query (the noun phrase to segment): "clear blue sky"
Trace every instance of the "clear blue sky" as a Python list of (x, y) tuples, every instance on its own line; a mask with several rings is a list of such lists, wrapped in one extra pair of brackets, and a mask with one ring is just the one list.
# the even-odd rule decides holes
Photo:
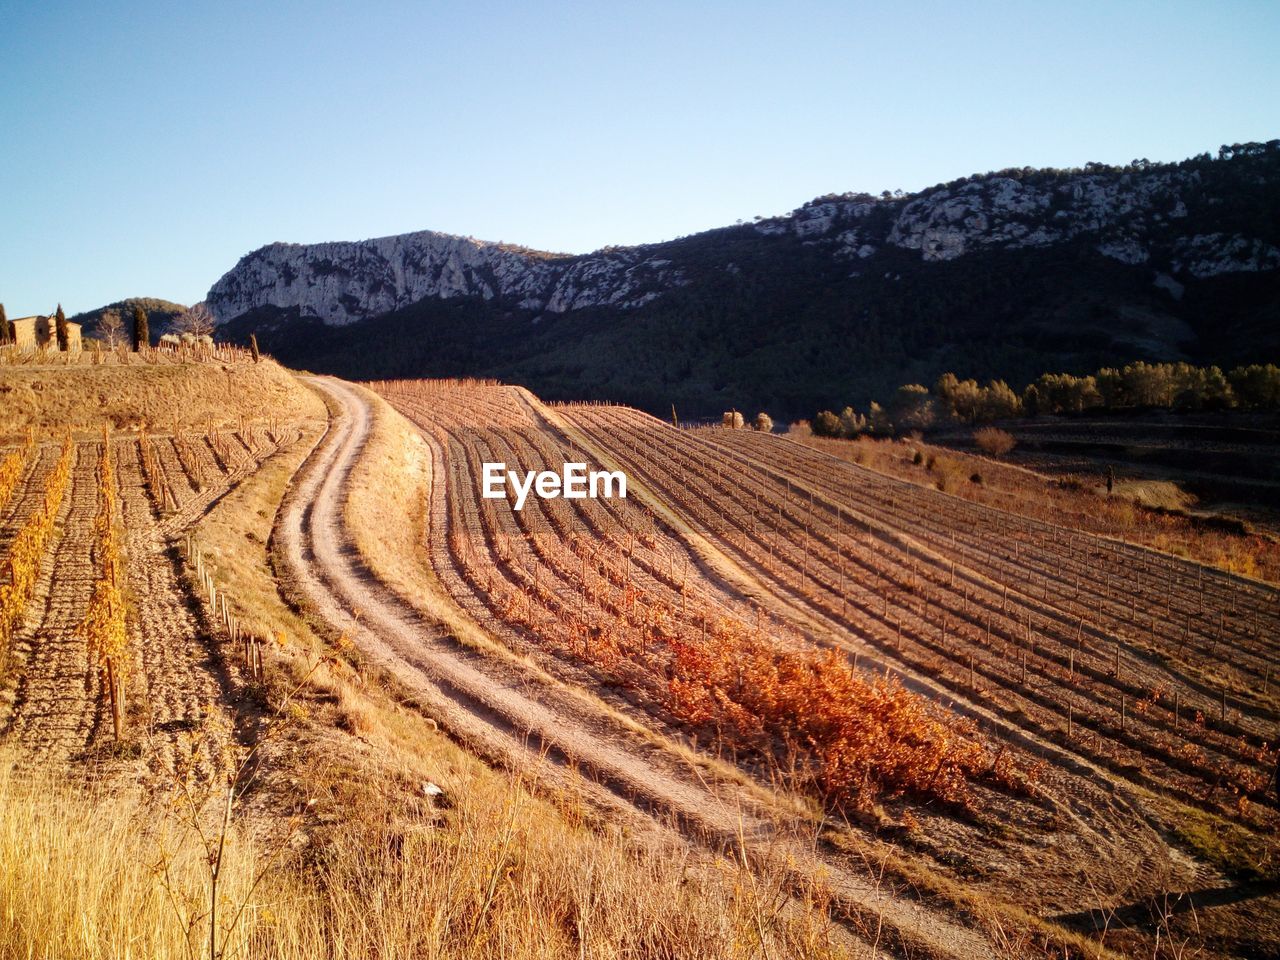
[(136, 294), (193, 302), (242, 255), (266, 242), (357, 239), (427, 228), (569, 252), (668, 238), (792, 208), (817, 195), (850, 190), (917, 189), (961, 175), (1009, 166), (1078, 166), (1087, 161), (1176, 160), (1226, 143), (1280, 137), (1280, 2), (1254, 2), (841, 2), (449, 3), (134, 3), (9, 1), (0, 4), (0, 298), (11, 317), (64, 305), (70, 313)]

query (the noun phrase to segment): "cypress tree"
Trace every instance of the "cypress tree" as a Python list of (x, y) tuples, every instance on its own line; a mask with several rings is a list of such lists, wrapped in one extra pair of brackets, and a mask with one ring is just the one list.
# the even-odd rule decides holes
[(3, 303), (0, 303), (0, 344), (7, 344), (10, 339), (9, 325)]
[(64, 351), (68, 350), (68, 332), (66, 316), (60, 304), (58, 304), (56, 311), (55, 320), (57, 344), (59, 351)]
[(147, 313), (140, 304), (135, 304), (133, 312), (133, 349), (136, 353), (143, 345), (150, 346), (149, 326)]
[(255, 334), (251, 333), (249, 337), (249, 342), (252, 358), (254, 363), (258, 363), (260, 359), (260, 354), (258, 345)]

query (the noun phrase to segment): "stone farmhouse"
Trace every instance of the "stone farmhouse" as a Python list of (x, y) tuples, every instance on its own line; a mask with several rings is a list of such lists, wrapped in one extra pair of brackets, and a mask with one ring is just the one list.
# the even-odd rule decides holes
[[(10, 339), (20, 351), (33, 350), (44, 348), (58, 349), (55, 317), (36, 315), (10, 320)], [(82, 349), (81, 323), (67, 321), (67, 347), (69, 352), (78, 352)]]

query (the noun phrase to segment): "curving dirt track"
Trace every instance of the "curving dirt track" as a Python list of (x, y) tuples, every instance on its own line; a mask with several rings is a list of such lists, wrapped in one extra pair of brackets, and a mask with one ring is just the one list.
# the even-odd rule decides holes
[[(510, 659), (471, 650), (438, 624), (429, 621), (368, 571), (359, 559), (343, 517), (346, 484), (370, 432), (371, 410), (361, 392), (339, 381), (318, 378), (314, 382), (331, 397), (338, 412), (300, 474), (280, 516), (276, 533), (290, 571), (315, 610), (413, 693), (425, 710), (476, 751), (543, 781), (584, 790), (587, 800), (617, 819), (645, 830), (675, 829), (694, 842), (721, 849), (741, 843), (747, 856), (788, 870), (799, 886), (820, 875), (855, 928), (921, 956), (996, 957), (998, 951), (983, 935), (918, 902), (892, 896), (869, 876), (815, 850), (801, 824), (782, 822), (759, 807), (749, 791), (709, 781), (683, 759), (593, 701)], [(446, 451), (428, 435), (435, 460), (432, 475), (444, 478)], [(432, 514), (446, 513), (444, 483), (432, 489)], [(855, 953), (873, 952), (865, 943)]]

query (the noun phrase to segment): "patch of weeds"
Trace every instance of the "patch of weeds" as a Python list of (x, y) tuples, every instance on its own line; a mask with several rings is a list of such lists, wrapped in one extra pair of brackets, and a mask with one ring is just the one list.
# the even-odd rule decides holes
[(1212, 864), (1234, 879), (1247, 882), (1251, 881), (1280, 879), (1280, 870), (1273, 858), (1273, 851), (1250, 831), (1239, 825), (1206, 812), (1192, 809), (1184, 809), (1178, 821), (1172, 827), (1173, 836), (1200, 858)]

